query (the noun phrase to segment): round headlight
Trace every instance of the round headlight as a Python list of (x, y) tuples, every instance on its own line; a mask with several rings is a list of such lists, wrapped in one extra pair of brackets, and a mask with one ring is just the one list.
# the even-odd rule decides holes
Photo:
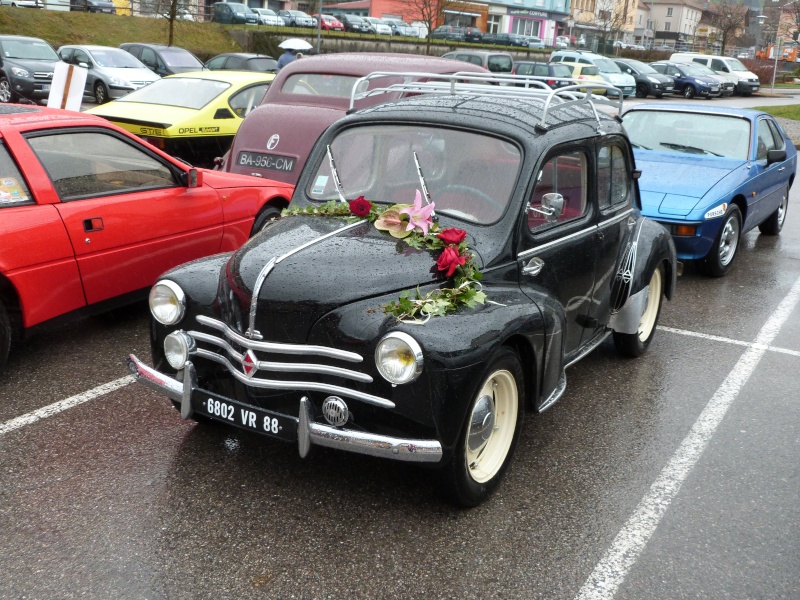
[(161, 280), (154, 285), (150, 292), (149, 299), (149, 304), (151, 313), (158, 322), (165, 325), (173, 325), (181, 321), (185, 313), (185, 295), (181, 288), (174, 282), (167, 280)]
[(164, 351), (166, 359), (172, 368), (179, 370), (183, 368), (189, 357), (190, 350), (193, 345), (192, 339), (185, 332), (180, 331), (169, 334), (164, 341)]
[(402, 332), (390, 332), (377, 345), (375, 353), (375, 361), (379, 372), (389, 382), (395, 384), (404, 384), (414, 381), (421, 374), (423, 367), (423, 356), (421, 346), (409, 335)]

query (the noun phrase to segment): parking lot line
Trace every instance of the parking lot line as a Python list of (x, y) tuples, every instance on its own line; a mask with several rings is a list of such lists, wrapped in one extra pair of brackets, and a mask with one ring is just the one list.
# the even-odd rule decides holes
[(4, 434), (43, 419), (54, 415), (73, 407), (126, 386), (134, 382), (135, 380), (134, 376), (130, 375), (101, 385), (82, 393), (54, 403), (34, 411), (0, 424), (0, 435)]
[(754, 371), (763, 356), (800, 300), (800, 278), (798, 278), (789, 292), (763, 326), (754, 343), (748, 347), (707, 404), (687, 435), (607, 550), (576, 596), (576, 600), (597, 600), (613, 598), (646, 545), (681, 486), (699, 459), (731, 405)]
[[(749, 347), (755, 347), (759, 345), (754, 342), (749, 342), (718, 336), (685, 330), (662, 326), (658, 326), (659, 330), (672, 333), (704, 339)], [(765, 346), (764, 349), (773, 352), (781, 353), (800, 357), (800, 351), (791, 350), (774, 346)]]

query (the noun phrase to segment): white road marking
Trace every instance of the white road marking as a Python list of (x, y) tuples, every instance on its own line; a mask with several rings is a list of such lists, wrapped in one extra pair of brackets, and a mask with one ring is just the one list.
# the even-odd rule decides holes
[[(658, 326), (657, 329), (667, 332), (672, 333), (716, 341), (748, 347), (762, 347), (754, 342), (749, 342), (718, 336), (685, 330), (662, 326)], [(791, 355), (800, 357), (800, 351), (791, 350), (774, 346), (765, 346), (762, 348), (769, 351)]]
[(576, 600), (612, 599), (648, 542), (675, 496), (702, 454), (723, 418), (785, 322), (800, 300), (800, 277), (764, 325), (753, 344), (748, 347), (706, 406), (688, 434), (603, 556), (578, 593)]
[(33, 423), (37, 421), (54, 415), (78, 405), (126, 386), (134, 382), (136, 377), (130, 375), (101, 385), (87, 391), (38, 409), (34, 411), (0, 424), (0, 435), (7, 433)]

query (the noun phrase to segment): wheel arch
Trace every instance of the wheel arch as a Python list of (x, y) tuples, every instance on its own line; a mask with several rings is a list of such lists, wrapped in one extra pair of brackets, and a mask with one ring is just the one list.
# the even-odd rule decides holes
[(742, 217), (742, 227), (746, 223), (748, 215), (748, 209), (747, 202), (745, 198), (742, 194), (738, 194), (731, 199), (731, 204), (736, 205), (739, 209), (741, 213)]
[(8, 314), (11, 324), (11, 335), (12, 343), (22, 339), (24, 329), (22, 315), (22, 307), (20, 297), (11, 281), (4, 276), (0, 274), (0, 300), (4, 305)]
[(514, 351), (519, 358), (521, 364), (524, 377), (523, 383), (525, 396), (525, 406), (529, 408), (533, 407), (537, 397), (538, 381), (538, 371), (536, 359), (536, 352), (529, 340), (519, 335), (513, 335), (505, 340), (499, 345), (508, 347)]

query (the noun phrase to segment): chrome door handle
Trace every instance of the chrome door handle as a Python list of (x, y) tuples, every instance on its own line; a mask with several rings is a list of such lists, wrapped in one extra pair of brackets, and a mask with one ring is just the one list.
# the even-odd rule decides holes
[(544, 261), (538, 257), (534, 257), (529, 261), (527, 265), (523, 267), (522, 272), (525, 275), (529, 275), (533, 276), (537, 275), (541, 272), (544, 267)]
[(777, 170), (780, 172), (784, 171), (785, 169), (785, 167), (781, 167)]

